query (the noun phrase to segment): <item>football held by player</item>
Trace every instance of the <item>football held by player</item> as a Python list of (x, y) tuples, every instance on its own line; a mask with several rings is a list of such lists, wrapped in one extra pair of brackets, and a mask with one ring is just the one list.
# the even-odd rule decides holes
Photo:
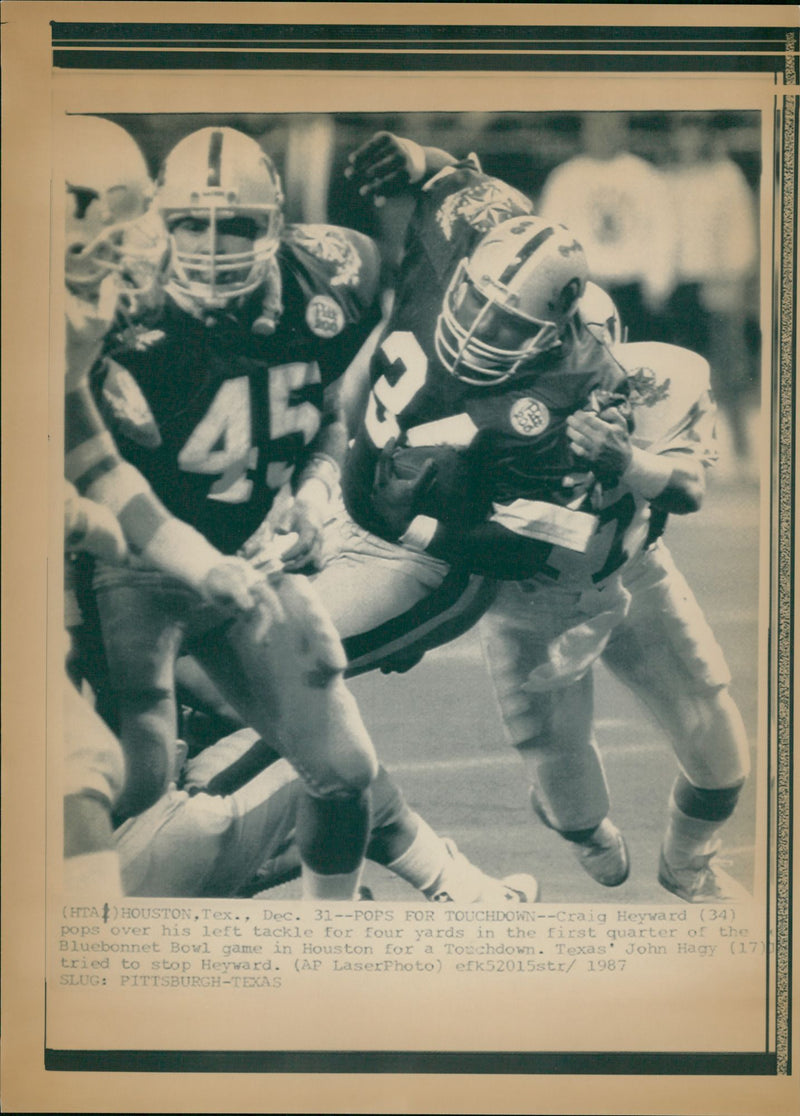
[[(180, 649), (193, 652), (237, 712), (292, 761), (304, 780), (297, 825), (306, 894), (343, 899), (354, 895), (369, 827), (368, 790), (377, 768), (372, 745), (342, 677), (344, 655), (335, 630), (305, 579), (285, 576), (279, 567), (293, 568), (313, 562), (328, 496), (337, 479), (344, 430), (324, 401), (325, 387), (339, 376), (376, 321), (377, 254), (371, 240), (331, 226), (282, 226), (280, 181), (270, 161), (255, 141), (230, 128), (207, 128), (184, 138), (166, 158), (153, 205), (166, 226), (170, 243), (163, 301), (141, 318), (118, 322), (91, 379), (96, 399), (125, 459), (145, 475), (166, 507), (225, 555), (279, 554), (281, 561), (263, 561), (278, 605), (265, 640), (260, 625), (215, 609), (184, 585), (153, 571), (98, 565), (94, 583), (129, 774), (117, 819), (137, 813), (161, 795), (171, 774), (176, 725), (174, 665)], [(292, 496), (274, 508), (276, 493), (291, 481)], [(276, 525), (290, 536), (273, 540)]]

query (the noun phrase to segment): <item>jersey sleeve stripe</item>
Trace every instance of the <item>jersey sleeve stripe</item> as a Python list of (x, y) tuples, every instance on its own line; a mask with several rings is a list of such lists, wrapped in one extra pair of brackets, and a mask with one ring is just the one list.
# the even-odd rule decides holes
[(144, 552), (158, 530), (170, 517), (164, 508), (153, 501), (149, 494), (141, 493), (132, 497), (118, 513), (119, 522), (132, 550), (139, 553)]
[(84, 487), (92, 481), (88, 477), (94, 470), (106, 471), (113, 467), (118, 458), (112, 438), (108, 433), (104, 432), (84, 441), (65, 454), (65, 472), (68, 478), (79, 487)]

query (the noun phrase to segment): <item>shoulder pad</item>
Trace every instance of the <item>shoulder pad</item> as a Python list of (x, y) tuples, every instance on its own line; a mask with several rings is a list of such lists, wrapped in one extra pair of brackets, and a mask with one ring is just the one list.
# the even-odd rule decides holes
[(365, 235), (341, 227), (319, 224), (297, 224), (287, 226), (282, 233), (282, 241), (291, 251), (303, 253), (311, 257), (321, 265), (327, 281), (333, 287), (356, 288), (377, 271), (377, 249), (373, 241)]
[[(533, 214), (533, 206), (530, 200), (517, 190), (496, 178), (476, 174), (475, 169), (453, 167), (452, 190), (443, 200), (436, 211), (436, 220), (446, 240), (451, 240), (458, 223), (462, 222), (482, 234), (503, 221), (516, 216)], [(436, 177), (441, 181), (441, 175)]]
[(627, 373), (635, 402), (640, 406), (650, 406), (668, 393), (693, 393), (698, 397), (710, 388), (710, 367), (707, 360), (693, 351), (674, 345), (658, 342), (625, 343), (615, 348), (615, 355)]
[(156, 422), (142, 391), (131, 373), (115, 360), (107, 358), (105, 362), (106, 373), (102, 386), (101, 401), (104, 412), (113, 426), (126, 437), (138, 444), (147, 448), (158, 448), (161, 444), (161, 436)]
[(664, 445), (675, 432), (685, 428), (701, 412), (709, 409), (710, 366), (705, 359), (692, 351), (673, 345), (657, 342), (625, 343), (617, 347), (615, 354), (627, 372), (630, 388), (630, 400), (634, 415), (634, 441), (639, 445), (658, 446)]

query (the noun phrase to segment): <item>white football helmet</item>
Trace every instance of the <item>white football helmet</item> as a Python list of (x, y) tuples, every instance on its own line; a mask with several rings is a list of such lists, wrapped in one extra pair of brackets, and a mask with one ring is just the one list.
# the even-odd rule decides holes
[(585, 291), (579, 303), (578, 310), (579, 316), (587, 330), (599, 341), (613, 351), (615, 347), (625, 340), (622, 323), (617, 307), (609, 295), (599, 286), (590, 280), (586, 285)]
[[(166, 289), (181, 304), (189, 302), (204, 309), (220, 309), (255, 290), (266, 278), (269, 263), (277, 252), (282, 224), (283, 196), (279, 177), (270, 159), (255, 140), (230, 127), (207, 127), (191, 134), (179, 142), (168, 155), (159, 178), (155, 203), (169, 230), (180, 220), (189, 217), (208, 222), (207, 249), (199, 253), (179, 250), (172, 235)], [(250, 250), (233, 253), (220, 252), (217, 242), (217, 226), (219, 221), (242, 217), (254, 219), (257, 231)]]
[(486, 233), (469, 257), (462, 260), (451, 279), (435, 329), (436, 353), (443, 366), (460, 380), (475, 385), (499, 384), (513, 375), (522, 364), (560, 344), (563, 333), (584, 290), (588, 270), (582, 247), (566, 228), (529, 215), (507, 219)]
[(66, 242), (65, 275), (68, 288), (78, 296), (93, 297), (101, 281), (113, 271), (121, 276), (121, 286), (133, 290), (153, 281), (155, 265), (163, 258), (166, 245), (161, 226), (149, 227), (147, 222), (138, 227), (152, 196), (152, 184), (143, 155), (134, 139), (119, 125), (97, 116), (69, 116), (65, 122)]

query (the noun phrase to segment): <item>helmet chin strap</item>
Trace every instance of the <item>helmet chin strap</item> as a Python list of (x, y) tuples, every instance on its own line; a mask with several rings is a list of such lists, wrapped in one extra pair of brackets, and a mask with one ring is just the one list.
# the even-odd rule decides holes
[(264, 284), (264, 297), (261, 312), (254, 322), (251, 328), (252, 332), (260, 336), (271, 336), (277, 328), (281, 316), (283, 312), (282, 289), (282, 277), (277, 259), (274, 255), (268, 261)]

